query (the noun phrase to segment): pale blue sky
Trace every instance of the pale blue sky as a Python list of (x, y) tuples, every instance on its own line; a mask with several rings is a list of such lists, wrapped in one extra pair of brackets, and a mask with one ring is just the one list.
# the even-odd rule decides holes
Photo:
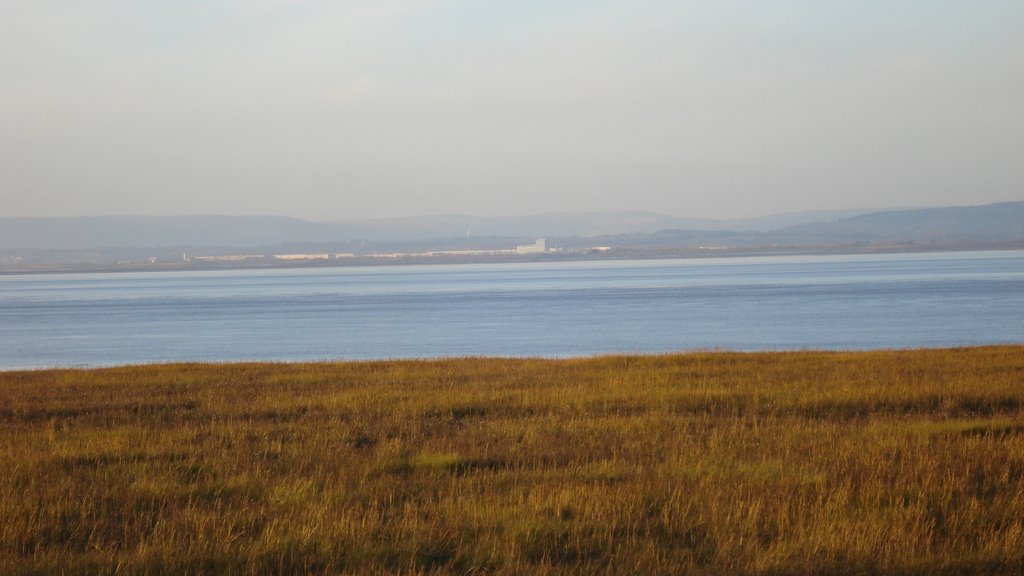
[(966, 204), (1024, 199), (1024, 3), (1017, 1), (883, 1), (835, 2), (638, 1), (324, 0), (97, 0), (0, 0), (0, 215), (173, 214), (281, 214), (321, 220), (441, 213), (493, 214), (562, 211), (651, 210), (682, 216), (743, 217), (790, 210)]

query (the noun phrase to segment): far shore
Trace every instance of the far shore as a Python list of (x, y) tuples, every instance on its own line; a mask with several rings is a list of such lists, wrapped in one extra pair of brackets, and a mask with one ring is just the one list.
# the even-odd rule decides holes
[(552, 251), (534, 254), (474, 255), (412, 255), (393, 257), (367, 255), (319, 260), (282, 260), (264, 259), (233, 262), (169, 262), (75, 263), (24, 265), (0, 265), (0, 275), (163, 272), (356, 267), (370, 267), (404, 265), (487, 264), (586, 261), (730, 258), (768, 256), (852, 255), (939, 252), (964, 252), (1024, 249), (1024, 241), (1010, 242), (887, 243), (857, 243), (830, 245), (811, 245), (709, 248), (613, 248), (601, 251)]

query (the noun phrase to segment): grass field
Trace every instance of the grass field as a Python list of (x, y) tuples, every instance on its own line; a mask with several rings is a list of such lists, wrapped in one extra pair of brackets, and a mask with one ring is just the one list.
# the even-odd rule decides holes
[(165, 365), (88, 370), (0, 372), (0, 573), (122, 573), (256, 574), (279, 573), (799, 574), (806, 573), (967, 574), (1024, 573), (1024, 346), (967, 349), (846, 353), (716, 353), (561, 360), (474, 359), (300, 364)]

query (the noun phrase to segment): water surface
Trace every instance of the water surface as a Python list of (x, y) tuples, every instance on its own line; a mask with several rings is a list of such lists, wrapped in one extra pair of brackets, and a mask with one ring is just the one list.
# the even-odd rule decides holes
[(673, 260), (643, 260), (173, 272), (26, 275), (0, 277), (0, 368), (51, 366), (90, 366), (158, 361), (301, 360), (493, 355), (510, 356), (568, 356), (620, 352), (660, 352), (708, 348), (747, 350), (906, 348), (1024, 342), (1024, 250), (883, 255), (768, 257)]

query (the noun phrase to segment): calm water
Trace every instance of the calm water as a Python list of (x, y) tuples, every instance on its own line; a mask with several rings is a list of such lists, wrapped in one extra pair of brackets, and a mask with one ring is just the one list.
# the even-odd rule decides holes
[(0, 368), (112, 364), (178, 360), (335, 359), (490, 355), (565, 356), (617, 352), (656, 352), (693, 349), (773, 350), (810, 348), (857, 349), (1024, 343), (1024, 251), (993, 252), (511, 264), (158, 273), (0, 276)]

